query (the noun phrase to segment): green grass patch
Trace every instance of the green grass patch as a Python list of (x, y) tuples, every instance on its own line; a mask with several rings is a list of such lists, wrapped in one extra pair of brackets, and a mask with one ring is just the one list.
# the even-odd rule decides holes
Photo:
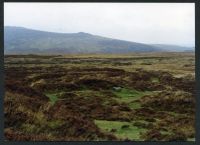
[(118, 102), (121, 102), (128, 103), (128, 106), (132, 109), (137, 109), (141, 108), (141, 103), (136, 101), (137, 100), (139, 100), (142, 96), (149, 95), (153, 93), (152, 91), (139, 91), (132, 89), (123, 88), (117, 91), (113, 91), (113, 93), (117, 96), (119, 97), (115, 98)]
[(138, 91), (133, 89), (129, 89), (123, 88), (121, 90), (117, 91), (113, 91), (113, 93), (117, 96), (118, 96), (117, 100), (121, 102), (126, 102), (126, 103), (140, 99), (142, 96), (147, 95), (153, 93), (150, 91), (145, 91), (141, 92), (143, 91)]
[(138, 102), (132, 102), (127, 105), (132, 109), (137, 109), (141, 108), (141, 104)]
[[(95, 124), (103, 131), (109, 133), (111, 133), (120, 139), (128, 139), (133, 140), (142, 141), (142, 139), (140, 139), (140, 133), (142, 133), (146, 131), (146, 129), (140, 128), (139, 128), (135, 126), (131, 123), (129, 122), (113, 121), (99, 120), (95, 120)], [(115, 130), (113, 133), (112, 130)], [(122, 127), (125, 126), (127, 127)]]
[(151, 78), (151, 82), (155, 83), (159, 83), (159, 78), (153, 77)]
[(55, 103), (58, 99), (58, 95), (56, 94), (44, 94), (48, 97), (49, 97), (51, 103), (54, 104), (55, 104)]
[(64, 93), (66, 93), (64, 91), (60, 91), (58, 92), (46, 92), (45, 94), (49, 99), (52, 104), (53, 104), (57, 103), (55, 102), (58, 101), (59, 97)]
[(100, 91), (96, 91), (87, 89), (82, 89), (84, 90), (74, 91), (72, 92), (76, 94), (78, 94), (76, 95), (87, 97), (88, 96), (95, 95), (102, 96), (103, 95)]

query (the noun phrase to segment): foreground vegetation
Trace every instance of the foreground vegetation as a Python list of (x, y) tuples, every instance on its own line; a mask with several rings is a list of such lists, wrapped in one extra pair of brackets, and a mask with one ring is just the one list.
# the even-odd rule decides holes
[(152, 141), (195, 141), (195, 102), (194, 53), (150, 53), (146, 54), (138, 53), (140, 54), (120, 55), (67, 55), (63, 56), (59, 55), (47, 55), (43, 56), (37, 55), (5, 55), (5, 73), (6, 71), (5, 86), (6, 91), (4, 100), (5, 122), (5, 136), (7, 140), (14, 140), (23, 141), (27, 140), (40, 141), (97, 141), (101, 140)]

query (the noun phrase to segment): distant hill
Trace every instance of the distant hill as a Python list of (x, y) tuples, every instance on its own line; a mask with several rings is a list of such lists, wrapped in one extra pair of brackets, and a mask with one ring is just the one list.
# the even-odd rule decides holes
[(160, 44), (153, 44), (152, 46), (159, 48), (157, 49), (162, 49), (163, 51), (178, 52), (194, 52), (195, 48), (193, 47), (187, 47), (175, 45)]
[(36, 54), (56, 54), (91, 53), (120, 53), (143, 52), (148, 52), (163, 51), (163, 48), (158, 46), (145, 44), (115, 39), (108, 38), (87, 33), (82, 32), (76, 33), (60, 33), (48, 32), (36, 30), (29, 29), (21, 27), (17, 27), (5, 26), (4, 29), (4, 38), (5, 54), (31, 54), (29, 53)]

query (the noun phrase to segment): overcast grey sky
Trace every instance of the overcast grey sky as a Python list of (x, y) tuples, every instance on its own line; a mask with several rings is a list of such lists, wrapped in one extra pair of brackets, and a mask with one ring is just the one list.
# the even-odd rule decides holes
[(158, 44), (158, 43), (194, 46), (195, 40), (195, 11), (193, 3), (4, 3), (4, 26), (20, 26), (35, 29), (56, 32), (70, 33), (85, 32), (97, 35), (131, 41), (145, 43)]

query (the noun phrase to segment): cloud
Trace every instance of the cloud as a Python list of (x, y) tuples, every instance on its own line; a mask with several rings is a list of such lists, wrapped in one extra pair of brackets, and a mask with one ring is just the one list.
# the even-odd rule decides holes
[(190, 45), (194, 46), (195, 38), (195, 33), (194, 22), (195, 24), (194, 3), (4, 3), (4, 19), (5, 25), (14, 26), (20, 26), (47, 31), (68, 33), (85, 32), (108, 37), (137, 42), (150, 43), (159, 43), (183, 45)]

